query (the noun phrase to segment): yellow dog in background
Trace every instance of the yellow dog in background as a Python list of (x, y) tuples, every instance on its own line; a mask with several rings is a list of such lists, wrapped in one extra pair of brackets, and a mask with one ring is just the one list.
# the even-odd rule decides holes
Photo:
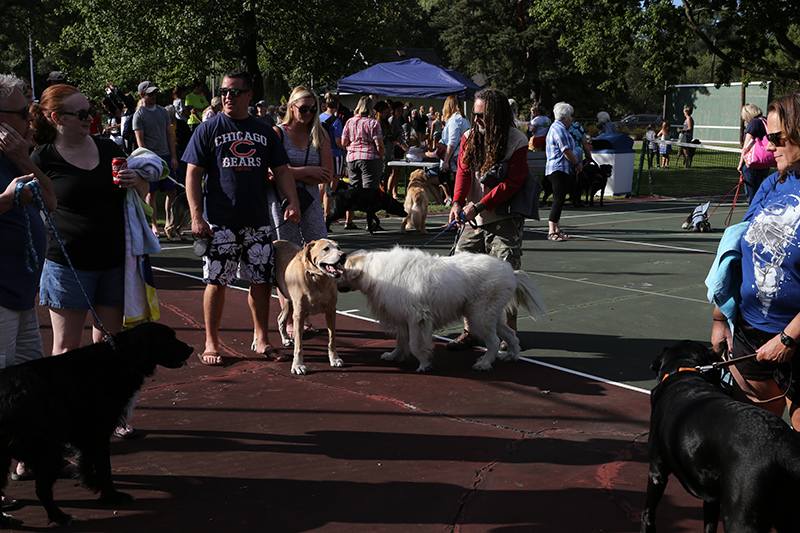
[(420, 169), (413, 172), (410, 177), (406, 192), (404, 206), (407, 215), (403, 220), (400, 230), (401, 234), (405, 233), (407, 229), (416, 229), (423, 233), (427, 233), (425, 226), (428, 210), (429, 203), (427, 194), (428, 184), (427, 176), (424, 170)]
[[(321, 313), (325, 314), (328, 333), (328, 354), (331, 367), (343, 367), (343, 362), (338, 356), (335, 344), (336, 305), (338, 300), (337, 279), (343, 274), (346, 255), (334, 240), (320, 239), (309, 243), (302, 247), (288, 241), (280, 240), (274, 241), (276, 281), (278, 288), (286, 299), (285, 305), (278, 317), (278, 327), (284, 346), (294, 345), (294, 355), (291, 370), (293, 374), (306, 374), (303, 356), (302, 336), (304, 319), (308, 316)], [(290, 315), (293, 321), (294, 339), (290, 338), (287, 333), (287, 323)]]

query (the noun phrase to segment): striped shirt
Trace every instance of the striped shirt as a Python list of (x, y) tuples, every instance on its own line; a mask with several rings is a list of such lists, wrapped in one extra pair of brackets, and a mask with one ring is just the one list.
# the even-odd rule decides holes
[(342, 142), (347, 146), (347, 162), (359, 160), (367, 160), (380, 159), (375, 140), (383, 138), (382, 130), (377, 120), (373, 118), (356, 115), (346, 122), (342, 135)]

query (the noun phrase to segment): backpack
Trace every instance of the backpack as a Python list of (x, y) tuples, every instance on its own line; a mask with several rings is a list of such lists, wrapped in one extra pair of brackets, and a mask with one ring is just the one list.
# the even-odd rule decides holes
[(322, 125), (330, 137), (331, 135), (330, 129), (337, 118), (337, 116), (335, 115), (330, 115), (325, 121), (321, 122)]

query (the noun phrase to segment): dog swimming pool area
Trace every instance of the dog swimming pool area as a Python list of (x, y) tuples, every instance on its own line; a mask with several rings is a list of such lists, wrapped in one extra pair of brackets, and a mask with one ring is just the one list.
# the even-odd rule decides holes
[[(541, 210), (542, 221), (525, 221), (522, 268), (534, 282), (548, 313), (535, 321), (522, 313), (517, 324), (522, 358), (514, 362), (497, 359), (488, 371), (472, 369), (483, 350), (447, 351), (446, 342), (463, 332), (459, 322), (434, 332), (432, 368), (418, 374), (418, 360), (390, 361), (380, 357), (394, 349), (397, 336), (381, 327), (361, 291), (338, 293), (336, 345), (343, 367), (329, 365), (324, 315), (310, 317), (317, 332), (302, 337), (307, 375), (291, 374), (291, 348), (282, 347), (277, 330), (278, 299), (271, 299), (269, 341), (290, 359), (278, 363), (249, 350), (254, 333), (245, 284), (229, 287), (220, 330), (224, 367), (206, 367), (193, 355), (183, 369), (160, 370), (146, 382), (131, 421), (144, 438), (111, 441), (112, 474), (117, 488), (137, 498), (131, 505), (108, 507), (71, 481), (58, 480), (53, 491), (61, 509), (80, 518), (74, 531), (149, 531), (402, 532), (639, 532), (647, 480), (650, 389), (657, 383), (650, 365), (663, 348), (686, 338), (709, 345), (713, 307), (707, 302), (705, 281), (732, 204), (710, 204), (712, 233), (693, 233), (681, 227), (701, 199), (606, 200), (604, 206), (563, 209), (561, 227), (571, 238), (560, 243), (547, 240), (547, 207)], [(202, 264), (192, 251), (191, 235), (186, 242), (161, 240), (162, 253), (152, 256), (162, 320), (199, 354), (204, 346)], [(383, 250), (399, 245), (448, 256), (456, 231), (444, 231), (448, 213), (429, 213), (424, 234), (414, 230), (400, 234), (401, 217), (379, 218), (383, 231), (349, 230), (333, 223), (329, 236), (346, 253)], [(702, 501), (692, 498), (673, 477), (657, 512), (659, 532), (702, 531)], [(23, 504), (13, 515), (24, 522), (19, 531), (39, 530), (47, 525), (32, 482), (11, 481), (5, 490)], [(46, 353), (51, 342), (49, 315), (39, 310)], [(748, 205), (738, 204), (731, 217), (740, 222)]]

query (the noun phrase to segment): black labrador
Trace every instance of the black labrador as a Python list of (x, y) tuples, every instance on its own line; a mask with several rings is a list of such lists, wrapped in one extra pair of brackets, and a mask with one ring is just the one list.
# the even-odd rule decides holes
[(380, 189), (350, 188), (344, 190), (332, 192), (331, 212), (326, 218), (326, 225), (329, 232), (333, 222), (344, 217), (347, 211), (361, 211), (366, 213), (368, 229), (370, 233), (381, 229), (377, 215), (377, 211), (384, 210), (390, 214), (402, 217), (408, 216), (402, 204)]
[[(0, 372), (0, 471), (8, 472), (13, 458), (23, 462), (34, 471), (37, 496), (47, 512), (49, 524), (68, 525), (76, 518), (59, 509), (53, 498), (53, 486), (63, 467), (66, 444), (71, 445), (78, 468), (78, 480), (82, 486), (100, 495), (103, 503), (118, 504), (133, 501), (131, 496), (116, 490), (111, 477), (110, 448), (109, 440), (112, 433), (123, 421), (130, 400), (141, 387), (145, 378), (153, 375), (157, 365), (172, 368), (180, 368), (193, 351), (191, 346), (177, 339), (174, 331), (165, 325), (154, 323), (145, 323), (113, 336), (114, 344), (107, 342), (97, 343), (58, 355), (28, 362), (7, 368)], [(0, 489), (5, 487), (8, 478), (6, 474), (0, 476)]]
[(594, 205), (594, 198), (597, 192), (601, 192), (599, 199), (599, 205), (603, 207), (603, 193), (607, 185), (608, 180), (611, 176), (613, 172), (613, 166), (608, 164), (599, 165), (593, 161), (589, 161), (584, 166), (582, 172), (578, 174), (577, 178), (579, 191), (578, 196), (580, 202), (580, 197), (584, 195), (586, 199), (584, 205), (588, 203), (589, 207)]
[(670, 474), (674, 474), (689, 493), (703, 501), (705, 533), (716, 532), (720, 518), (726, 532), (767, 533), (773, 529), (779, 533), (800, 532), (800, 514), (795, 506), (800, 499), (800, 439), (782, 419), (757, 406), (742, 403), (731, 398), (720, 388), (719, 371), (701, 372), (696, 368), (718, 361), (719, 357), (700, 343), (683, 341), (662, 352), (650, 367), (657, 373), (659, 384), (652, 390), (651, 401), (652, 410), (649, 443), (650, 466), (648, 476), (646, 501), (642, 516), (641, 532), (655, 533), (656, 508), (663, 494)]

